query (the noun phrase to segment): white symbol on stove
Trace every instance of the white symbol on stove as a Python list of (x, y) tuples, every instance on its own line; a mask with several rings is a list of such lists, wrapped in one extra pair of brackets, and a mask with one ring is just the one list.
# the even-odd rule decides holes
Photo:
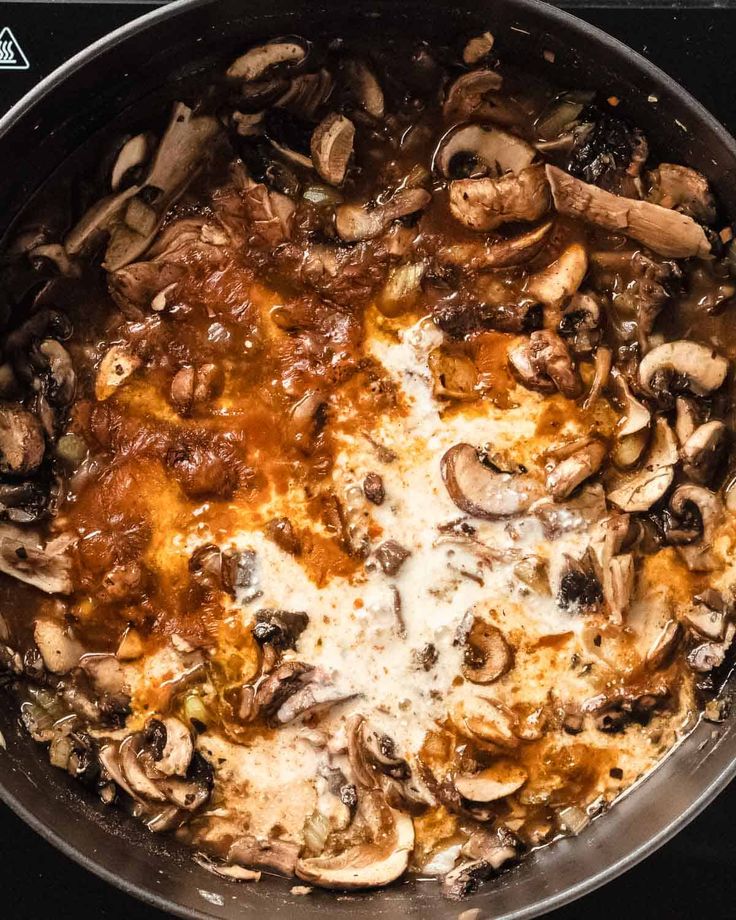
[(24, 70), (29, 68), (29, 62), (26, 56), (12, 32), (10, 28), (7, 26), (0, 31), (0, 70)]

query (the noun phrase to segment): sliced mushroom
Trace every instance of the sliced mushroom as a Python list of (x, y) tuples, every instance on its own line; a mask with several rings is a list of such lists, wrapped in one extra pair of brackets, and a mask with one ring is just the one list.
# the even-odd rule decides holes
[(49, 542), (44, 546), (35, 540), (32, 533), (6, 524), (0, 526), (0, 571), (50, 594), (70, 594), (72, 590), (70, 543), (67, 537), (59, 537)]
[(701, 637), (716, 642), (723, 641), (729, 619), (729, 612), (725, 610), (715, 610), (703, 603), (694, 603), (692, 607), (682, 615), (682, 619), (686, 625)]
[(618, 438), (623, 438), (648, 429), (651, 422), (651, 414), (648, 408), (633, 396), (627, 379), (615, 368), (611, 373), (611, 379), (617, 398), (622, 404), (624, 413), (618, 425), (616, 434)]
[(324, 118), (313, 132), (311, 140), (311, 155), (314, 166), (320, 176), (330, 185), (337, 186), (343, 182), (353, 150), (355, 127), (349, 119), (338, 113), (331, 113)]
[[(415, 838), (412, 819), (401, 812), (382, 804), (383, 825), (373, 841), (353, 846), (334, 856), (323, 856), (298, 859), (294, 870), (299, 878), (323, 888), (347, 890), (378, 887), (389, 884), (401, 876), (407, 868)], [(375, 798), (377, 793), (365, 793), (363, 798)], [(361, 808), (366, 807), (361, 801)]]
[(601, 440), (591, 440), (569, 456), (560, 460), (548, 474), (546, 480), (546, 487), (548, 491), (557, 502), (566, 499), (583, 482), (598, 472), (607, 454), (607, 447)]
[(431, 199), (431, 194), (422, 188), (404, 188), (396, 192), (384, 204), (368, 209), (364, 206), (353, 204), (344, 204), (337, 207), (335, 212), (337, 233), (346, 242), (356, 242), (375, 238), (388, 228), (393, 221), (417, 212), (426, 207)]
[(702, 485), (708, 484), (713, 478), (726, 452), (728, 444), (728, 431), (724, 423), (714, 419), (697, 428), (687, 439), (680, 450), (683, 463), (683, 472), (693, 481)]
[(722, 666), (736, 636), (736, 624), (728, 623), (723, 641), (717, 642), (708, 642), (697, 646), (691, 650), (687, 657), (687, 661), (690, 668), (698, 673), (707, 673)]
[(488, 115), (487, 106), (484, 105), (486, 94), (497, 92), (503, 84), (502, 76), (494, 70), (480, 69), (461, 74), (451, 85), (447, 92), (442, 110), (447, 118), (466, 119), (475, 114)]
[(716, 215), (715, 202), (707, 180), (702, 174), (690, 168), (674, 164), (662, 163), (649, 174), (648, 178), (651, 184), (651, 189), (648, 197), (649, 201), (667, 208), (672, 208), (702, 223), (712, 223)]
[(545, 306), (545, 326), (549, 329), (556, 329), (562, 317), (561, 308), (562, 304), (574, 295), (582, 283), (588, 268), (588, 259), (585, 247), (579, 243), (572, 243), (560, 255), (557, 259), (544, 269), (529, 276), (524, 285), (525, 293)]
[[(113, 272), (138, 259), (150, 245), (169, 208), (183, 193), (200, 168), (203, 160), (209, 155), (214, 139), (221, 129), (218, 120), (212, 116), (196, 115), (185, 104), (177, 103), (173, 109), (170, 121), (143, 182), (97, 203), (86, 213), (65, 239), (64, 245), (69, 256), (83, 251), (102, 230), (110, 233), (103, 265), (109, 272)], [(138, 195), (145, 190), (153, 192), (153, 204), (148, 196)]]
[(489, 55), (493, 48), (495, 40), (493, 35), (489, 30), (479, 35), (469, 39), (464, 48), (462, 57), (465, 64), (472, 66), (476, 64)]
[(18, 476), (26, 476), (35, 472), (43, 461), (46, 445), (44, 434), (40, 423), (35, 415), (19, 406), (7, 403), (0, 404), (0, 473)]
[(283, 95), (279, 97), (275, 103), (277, 107), (285, 109), (297, 116), (307, 120), (313, 120), (317, 112), (330, 96), (334, 86), (334, 80), (330, 72), (322, 68), (315, 73), (306, 73), (300, 74), (291, 79), (289, 87)]
[(69, 630), (55, 620), (47, 619), (39, 619), (34, 622), (33, 631), (34, 641), (41, 655), (46, 669), (53, 674), (60, 675), (67, 674), (78, 665), (84, 651), (83, 647)]
[(277, 40), (254, 47), (236, 59), (227, 70), (227, 77), (251, 82), (262, 79), (271, 71), (279, 66), (300, 64), (306, 58), (307, 50), (303, 43), (287, 39)]
[(140, 359), (131, 353), (125, 345), (113, 345), (107, 351), (100, 362), (95, 383), (95, 396), (100, 401), (104, 401), (114, 394), (119, 386), (127, 380), (141, 365)]
[(605, 346), (599, 346), (596, 350), (594, 358), (594, 375), (588, 392), (583, 403), (583, 408), (587, 410), (591, 408), (600, 397), (608, 382), (613, 362), (613, 354), (611, 349)]
[(500, 701), (479, 695), (465, 697), (456, 705), (452, 718), (458, 729), (467, 736), (488, 743), (494, 748), (505, 750), (514, 750), (520, 745), (520, 739), (516, 732), (517, 724), (514, 715)]
[(374, 118), (383, 118), (385, 110), (384, 94), (374, 73), (363, 61), (356, 59), (348, 59), (343, 62), (343, 67), (346, 75), (350, 90), (365, 111)]
[(527, 474), (502, 472), (482, 462), (475, 447), (462, 442), (450, 448), (441, 459), (441, 474), (451, 499), (464, 512), (475, 517), (490, 519), (521, 514), (528, 510), (534, 502), (544, 494), (540, 483)]
[(516, 135), (495, 127), (485, 128), (479, 125), (469, 124), (451, 130), (440, 140), (434, 157), (433, 166), (445, 178), (453, 178), (453, 161), (457, 158), (465, 163), (469, 160), (479, 163), (485, 170), (497, 175), (508, 173), (516, 175), (527, 169), (537, 157), (537, 151), (524, 140)]
[(111, 174), (110, 184), (113, 191), (118, 191), (126, 174), (134, 168), (142, 165), (148, 157), (150, 150), (150, 136), (144, 132), (130, 138), (124, 143), (117, 156)]
[(462, 797), (472, 802), (483, 803), (489, 803), (511, 795), (520, 789), (528, 778), (527, 772), (522, 768), (512, 764), (498, 764), (474, 774), (460, 775), (456, 776), (454, 780), (455, 787)]
[(486, 231), (495, 229), (503, 224), (516, 221), (531, 222), (538, 220), (548, 211), (550, 200), (547, 182), (541, 164), (526, 168), (517, 174), (508, 173), (497, 178), (488, 177), (453, 180), (449, 188), (449, 208), (455, 218), (470, 229)]
[(661, 629), (646, 654), (645, 663), (652, 670), (656, 670), (666, 665), (672, 657), (681, 637), (681, 629), (676, 620), (669, 620)]
[(267, 644), (280, 651), (296, 648), (297, 641), (308, 625), (310, 617), (304, 612), (268, 608), (259, 610), (256, 614), (256, 622), (251, 631), (256, 642), (262, 646)]
[(483, 241), (475, 240), (441, 245), (437, 251), (437, 259), (444, 264), (463, 268), (469, 271), (476, 271), (505, 268), (523, 264), (529, 261), (539, 253), (544, 245), (553, 226), (553, 222), (549, 221), (517, 236), (504, 239), (487, 239)]
[[(458, 901), (474, 893), (483, 881), (493, 876), (506, 864), (518, 858), (520, 849), (518, 841), (507, 829), (502, 826), (483, 836), (482, 844), (472, 847), (472, 859), (461, 863), (441, 879), (441, 889), (443, 896), (450, 900)], [(468, 854), (470, 840), (462, 850)]]
[(167, 796), (159, 789), (157, 785), (147, 774), (138, 758), (143, 746), (143, 737), (141, 733), (135, 733), (126, 737), (120, 744), (118, 757), (120, 768), (130, 789), (135, 793), (135, 797), (143, 801), (164, 802), (168, 801)]
[(146, 727), (146, 731), (149, 736), (155, 734), (158, 746), (155, 757), (155, 764), (158, 771), (166, 776), (185, 776), (189, 767), (194, 753), (194, 749), (190, 730), (183, 722), (173, 717), (168, 717), (162, 720), (149, 720)]
[(678, 340), (657, 346), (645, 355), (639, 366), (639, 381), (644, 391), (655, 397), (666, 407), (674, 406), (673, 388), (678, 394), (686, 390), (697, 396), (704, 396), (719, 389), (725, 381), (729, 368), (729, 361), (719, 354), (711, 347), (689, 340)]
[(572, 296), (567, 305), (562, 308), (562, 313), (559, 325), (559, 332), (569, 342), (574, 353), (579, 354), (588, 354), (598, 347), (601, 339), (601, 323), (602, 311), (599, 298), (591, 292), (584, 292), (578, 291)]
[(469, 611), (462, 620), (455, 637), (454, 644), (464, 646), (462, 673), (465, 679), (477, 684), (488, 684), (497, 680), (513, 667), (514, 659), (513, 653), (501, 631), (481, 617)]
[(65, 408), (72, 402), (76, 388), (76, 376), (71, 356), (61, 343), (54, 339), (46, 339), (38, 345), (39, 360), (45, 364), (46, 390), (46, 395), (49, 401), (55, 406)]
[(711, 247), (701, 226), (685, 215), (649, 202), (621, 197), (596, 186), (588, 184), (553, 166), (548, 164), (546, 170), (556, 209), (561, 214), (595, 224), (607, 230), (625, 234), (643, 243), (658, 254), (671, 258), (708, 257), (711, 251)]
[(666, 420), (660, 417), (655, 420), (652, 445), (641, 470), (625, 476), (616, 477), (610, 485), (607, 495), (609, 501), (625, 512), (641, 512), (647, 510), (664, 496), (674, 480), (674, 467), (679, 458), (675, 437)]
[(288, 877), (293, 876), (300, 848), (298, 844), (288, 841), (273, 838), (264, 840), (251, 836), (246, 836), (235, 840), (230, 846), (227, 856), (227, 862), (250, 868), (269, 870)]
[(681, 446), (684, 444), (701, 424), (700, 414), (696, 399), (689, 397), (683, 397), (681, 396), (676, 398), (675, 403), (676, 416), (675, 425), (675, 431), (679, 442)]
[(582, 390), (582, 383), (565, 343), (561, 337), (551, 330), (539, 330), (532, 333), (528, 341), (519, 343), (508, 350), (508, 359), (511, 370), (524, 386), (543, 392), (554, 392), (555, 388), (569, 398), (577, 398)]
[(61, 276), (65, 277), (76, 278), (80, 276), (81, 270), (77, 262), (70, 259), (66, 249), (60, 244), (41, 244), (29, 251), (28, 255), (29, 259), (34, 260), (46, 259), (53, 263)]
[(712, 571), (718, 568), (721, 563), (713, 548), (713, 542), (717, 530), (723, 518), (724, 510), (723, 503), (717, 494), (701, 486), (686, 483), (677, 487), (670, 500), (670, 507), (675, 514), (681, 517), (686, 514), (688, 504), (696, 505), (702, 521), (702, 537), (698, 542), (676, 547), (691, 571)]

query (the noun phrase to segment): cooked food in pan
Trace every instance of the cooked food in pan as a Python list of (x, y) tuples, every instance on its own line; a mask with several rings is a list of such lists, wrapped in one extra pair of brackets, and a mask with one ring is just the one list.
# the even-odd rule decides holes
[(702, 174), (672, 162), (619, 113), (619, 99), (552, 87), (496, 55), (487, 32), (456, 48), (362, 47), (284, 37), (250, 48), (110, 147), (110, 155), (71, 185), (71, 217), (18, 224), (5, 249), (1, 281), (8, 313), (0, 367), (0, 669), (26, 727), (58, 766), (157, 832), (175, 835), (214, 873), (237, 881), (257, 881), (263, 872), (296, 877), (299, 892), (387, 885), (409, 871), (438, 881), (444, 896), (458, 899), (536, 848), (581, 831), (659, 762), (700, 718), (723, 718), (718, 691), (728, 670), (734, 634), (733, 353), (731, 230)]

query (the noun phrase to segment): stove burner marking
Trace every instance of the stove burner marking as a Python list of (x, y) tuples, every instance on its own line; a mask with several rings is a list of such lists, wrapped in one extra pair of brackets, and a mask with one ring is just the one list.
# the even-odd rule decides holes
[(30, 68), (29, 62), (19, 43), (9, 27), (5, 26), (0, 33), (0, 70), (25, 70)]

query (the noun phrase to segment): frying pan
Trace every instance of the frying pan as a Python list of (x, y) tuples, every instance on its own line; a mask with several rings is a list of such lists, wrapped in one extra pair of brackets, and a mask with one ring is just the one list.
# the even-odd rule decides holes
[[(0, 233), (5, 233), (34, 194), (54, 184), (61, 163), (81, 169), (112, 125), (129, 127), (163, 97), (171, 99), (209, 66), (227, 60), (256, 40), (295, 32), (309, 38), (356, 35), (380, 43), (405, 35), (437, 42), (491, 29), (502, 59), (512, 60), (567, 87), (599, 88), (620, 99), (619, 111), (641, 127), (671, 161), (685, 163), (707, 174), (727, 214), (736, 215), (736, 141), (687, 92), (633, 51), (586, 23), (536, 0), (474, 0), (450, 5), (433, 0), (358, 0), (350, 5), (343, 0), (181, 0), (133, 22), (86, 49), (45, 79), (0, 121), (0, 160), (4, 179), (0, 196)], [(396, 920), (407, 917), (455, 920), (460, 912), (475, 907), (499, 920), (535, 917), (589, 892), (636, 864), (680, 830), (722, 790), (736, 772), (736, 711), (719, 727), (702, 721), (653, 773), (579, 835), (539, 850), (460, 905), (441, 900), (436, 883), (409, 879), (382, 891), (338, 897), (318, 890), (307, 896), (291, 895), (292, 881), (267, 877), (256, 885), (238, 885), (213, 876), (192, 861), (185, 850), (99, 803), (62, 772), (51, 767), (41, 749), (21, 730), (10, 697), (0, 696), (0, 727), (8, 749), (0, 752), (0, 797), (35, 830), (69, 856), (114, 885), (172, 914), (187, 917), (316, 920), (326, 913), (335, 920)]]

